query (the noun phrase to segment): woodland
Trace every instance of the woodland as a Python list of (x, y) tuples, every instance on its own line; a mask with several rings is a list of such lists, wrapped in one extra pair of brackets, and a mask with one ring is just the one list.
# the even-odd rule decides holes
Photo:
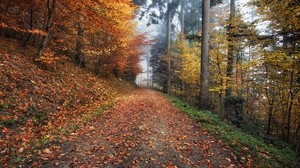
[[(233, 0), (221, 2), (212, 0), (208, 12), (197, 0), (189, 1), (173, 1), (169, 2), (165, 24), (167, 28), (162, 28), (163, 35), (158, 35), (159, 40), (154, 44), (151, 51), (152, 55), (150, 59), (153, 70), (153, 81), (161, 85), (167, 93), (180, 98), (202, 109), (209, 109), (213, 111), (226, 121), (251, 134), (261, 137), (271, 143), (279, 143), (283, 141), (289, 143), (299, 152), (300, 112), (299, 106), (300, 84), (299, 32), (300, 28), (300, 1), (290, 0), (279, 1), (257, 0), (249, 1), (246, 6), (251, 12), (246, 19), (243, 12), (239, 10), (238, 1)], [(147, 11), (152, 16), (149, 21), (155, 23), (158, 16), (162, 17), (154, 9)], [(205, 25), (205, 13), (210, 13), (210, 23)], [(258, 28), (266, 23), (268, 24), (263, 32)], [(204, 39), (209, 32), (210, 39)], [(153, 5), (163, 5), (153, 1)]]
[[(184, 146), (191, 143), (184, 133), (194, 136), (198, 131), (191, 132), (179, 130), (176, 121), (181, 124), (183, 129), (197, 126), (168, 104), (161, 94), (172, 103), (180, 101), (178, 109), (195, 109), (203, 111), (188, 114), (204, 125), (216, 122), (215, 118), (235, 129), (247, 134), (259, 139), (265, 144), (288, 152), (285, 156), (291, 156), (291, 160), (277, 157), (279, 152), (260, 150), (260, 145), (253, 147), (237, 147), (239, 139), (234, 137), (229, 146), (239, 148), (240, 153), (232, 153), (223, 143), (210, 137), (204, 128), (200, 134), (206, 137), (214, 150), (224, 149), (217, 158), (207, 157), (206, 162), (188, 161), (180, 162), (178, 167), (186, 165), (197, 167), (202, 164), (212, 167), (229, 162), (227, 166), (231, 166), (252, 167), (255, 163), (265, 159), (275, 160), (279, 162), (258, 165), (257, 167), (280, 167), (285, 166), (296, 167), (300, 154), (300, 11), (300, 0), (112, 0), (0, 0), (0, 164), (4, 167), (15, 167), (22, 165), (26, 167), (36, 167), (56, 165), (90, 167), (80, 163), (80, 157), (74, 154), (58, 153), (62, 148), (59, 143), (76, 140), (84, 148), (83, 137), (74, 137), (89, 131), (99, 132), (103, 135), (111, 136), (120, 129), (114, 122), (123, 122), (124, 126), (124, 136), (131, 135), (128, 131), (138, 129), (144, 135), (149, 134), (149, 130), (131, 125), (132, 121), (139, 123), (147, 117), (149, 121), (146, 125), (154, 128), (160, 124), (155, 123), (157, 116), (161, 116), (160, 120), (173, 126), (171, 130), (161, 133), (176, 137), (164, 140), (168, 142), (182, 141)], [(140, 63), (145, 52), (144, 46), (150, 47), (150, 65), (153, 71), (152, 80), (155, 85), (150, 89), (161, 91), (160, 95), (153, 91), (137, 90), (136, 77), (144, 71)], [(111, 154), (99, 159), (101, 167), (137, 167), (145, 158), (127, 164), (123, 160), (132, 154)], [(144, 24), (149, 27), (156, 26), (155, 37), (150, 37), (153, 31), (139, 32), (138, 24)], [(149, 162), (160, 167), (174, 167), (173, 161), (159, 164), (152, 156)], [(221, 130), (208, 129), (213, 135), (222, 137)], [(73, 156), (60, 163), (54, 158)], [(129, 146), (139, 146), (137, 141), (130, 139)], [(173, 152), (155, 151), (160, 156)], [(120, 137), (105, 138), (111, 142)], [(103, 147), (91, 150), (97, 152), (105, 149)], [(156, 109), (155, 116), (146, 116)], [(200, 148), (204, 150), (207, 144), (201, 143)], [(111, 122), (105, 121), (105, 117), (113, 118)], [(83, 155), (92, 155), (88, 149)], [(208, 121), (206, 114), (214, 116)], [(111, 116), (106, 115), (106, 110), (111, 111)], [(188, 150), (178, 146), (179, 151)], [(72, 160), (72, 164), (66, 163), (68, 159)], [(130, 115), (125, 115), (125, 111), (130, 111)], [(139, 113), (146, 109), (147, 114)], [(154, 149), (153, 144), (147, 145)], [(93, 137), (87, 141), (93, 142)], [(115, 147), (118, 151), (123, 148)], [(148, 100), (151, 104), (145, 105)], [(118, 141), (115, 146), (122, 143)], [(114, 105), (121, 102), (119, 106)]]

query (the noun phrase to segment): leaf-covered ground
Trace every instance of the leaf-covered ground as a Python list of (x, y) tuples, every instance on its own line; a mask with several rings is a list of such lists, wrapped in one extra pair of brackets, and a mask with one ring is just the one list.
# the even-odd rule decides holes
[(55, 53), (46, 52), (47, 59), (37, 64), (32, 61), (34, 55), (37, 51), (32, 47), (24, 47), (16, 41), (0, 38), (0, 167), (12, 167), (30, 162), (32, 157), (41, 153), (50, 144), (63, 134), (73, 129), (94, 116), (94, 112), (102, 106), (109, 104), (119, 97), (134, 89), (131, 85), (117, 79), (107, 79), (96, 77), (94, 74), (75, 65), (69, 57)]
[(158, 93), (154, 91), (143, 89), (135, 90), (131, 95), (125, 97), (121, 100), (112, 108), (107, 111), (100, 117), (73, 133), (60, 144), (45, 150), (41, 153), (39, 161), (34, 163), (33, 166), (52, 167), (238, 167), (243, 166), (237, 161), (230, 148), (221, 141), (215, 138), (185, 114), (181, 112), (174, 107)]

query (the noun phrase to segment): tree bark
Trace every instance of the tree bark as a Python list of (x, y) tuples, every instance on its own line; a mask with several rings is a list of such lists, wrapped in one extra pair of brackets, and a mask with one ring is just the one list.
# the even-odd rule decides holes
[(75, 62), (81, 67), (85, 67), (85, 60), (84, 53), (82, 51), (84, 47), (84, 43), (83, 38), (84, 29), (82, 27), (80, 22), (78, 22), (77, 25), (77, 40), (75, 56)]
[(202, 5), (202, 33), (201, 52), (201, 66), (200, 85), (200, 90), (199, 103), (198, 105), (200, 109), (209, 109), (210, 107), (209, 102), (210, 104), (209, 93), (209, 37), (210, 39), (209, 33), (210, 13), (210, 0), (203, 0)]
[(274, 98), (272, 98), (272, 101), (270, 105), (269, 104), (268, 113), (268, 118), (267, 131), (267, 135), (270, 135), (271, 131), (271, 127), (273, 115), (273, 111), (274, 103), (273, 105), (274, 101)]
[(291, 133), (292, 125), (291, 126), (292, 122), (292, 111), (294, 103), (295, 95), (298, 93), (293, 90), (294, 85), (293, 87), (294, 78), (295, 66), (294, 66), (295, 64), (293, 63), (290, 75), (289, 90), (289, 99), (288, 99), (289, 101), (287, 111), (288, 116), (287, 127), (287, 142), (290, 142)]
[(167, 53), (166, 51), (167, 55), (167, 76), (168, 74), (167, 79), (167, 93), (170, 93), (171, 89), (171, 64), (170, 53), (171, 43), (170, 45), (171, 41), (171, 34), (170, 36), (171, 30), (171, 11), (170, 6), (171, 0), (168, 0), (167, 18)]
[(51, 6), (50, 3), (51, 0), (47, 0), (48, 11), (48, 15), (47, 22), (45, 26), (45, 32), (46, 34), (42, 41), (42, 42), (39, 49), (38, 53), (35, 57), (34, 60), (36, 60), (40, 58), (43, 55), (44, 51), (48, 44), (50, 39), (51, 33), (51, 31), (53, 27), (53, 23), (54, 17), (56, 6), (57, 0), (52, 0)]
[[(32, 0), (30, 0), (30, 5), (31, 3), (29, 12), (30, 14), (30, 21), (29, 19), (30, 25), (30, 30), (34, 29), (33, 28), (33, 13), (34, 15), (33, 7), (32, 2), (33, 4)], [(23, 43), (24, 48), (25, 47), (32, 36), (32, 33), (29, 33), (29, 34), (26, 38)]]
[(225, 97), (231, 96), (232, 94), (232, 80), (233, 72), (234, 54), (235, 48), (233, 44), (232, 44), (234, 41), (234, 37), (232, 37), (232, 23), (235, 16), (235, 0), (231, 0), (230, 3), (230, 11), (229, 24), (228, 33), (229, 31), (228, 42), (229, 42), (228, 47), (228, 57), (227, 64), (226, 75), (227, 79), (226, 84)]
[(184, 33), (184, 0), (181, 0), (181, 9), (180, 13), (181, 17), (180, 19), (181, 27), (181, 37), (183, 41), (184, 37), (184, 35), (183, 37)]

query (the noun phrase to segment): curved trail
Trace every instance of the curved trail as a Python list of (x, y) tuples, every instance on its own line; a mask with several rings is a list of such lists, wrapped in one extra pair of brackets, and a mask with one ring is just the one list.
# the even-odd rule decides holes
[(145, 89), (139, 89), (124, 99), (120, 101), (97, 120), (85, 127), (81, 133), (75, 135), (67, 141), (61, 144), (59, 152), (55, 153), (54, 159), (49, 161), (44, 162), (42, 167), (128, 167), (132, 168), (157, 167), (234, 167), (238, 167), (239, 163), (234, 158), (229, 147), (225, 145), (222, 141), (216, 139), (200, 126), (186, 115), (175, 108), (157, 92)]

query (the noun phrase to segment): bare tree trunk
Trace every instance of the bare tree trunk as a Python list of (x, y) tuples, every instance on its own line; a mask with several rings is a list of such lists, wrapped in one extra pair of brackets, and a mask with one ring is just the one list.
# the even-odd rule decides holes
[(267, 135), (270, 135), (271, 131), (271, 127), (273, 115), (274, 102), (274, 98), (273, 96), (271, 104), (269, 105), (268, 112), (268, 116), (267, 131)]
[(171, 41), (171, 16), (170, 1), (172, 0), (168, 0), (168, 4), (167, 17), (167, 74), (168, 72), (167, 81), (167, 93), (170, 93), (171, 89), (171, 62), (170, 53), (171, 43), (170, 45)]
[(297, 128), (295, 132), (295, 135), (293, 136), (297, 137), (299, 132), (300, 132), (300, 113), (298, 119), (298, 124)]
[(293, 89), (294, 76), (295, 68), (294, 64), (291, 66), (293, 66), (291, 71), (290, 78), (289, 90), (288, 94), (289, 92), (289, 98), (290, 96), (289, 100), (287, 112), (288, 116), (287, 127), (287, 142), (290, 142), (291, 132), (292, 127), (291, 125), (292, 115), (292, 111), (294, 103), (295, 96), (297, 93), (297, 92), (295, 93)]
[[(274, 82), (271, 82), (271, 84), (269, 84), (263, 88), (265, 88), (265, 95), (267, 99), (268, 103), (268, 109), (267, 107), (268, 112), (267, 129), (267, 134), (268, 136), (271, 132), (273, 116), (274, 106), (275, 99), (274, 92), (275, 94)], [(268, 79), (269, 79), (269, 69), (267, 65), (265, 67), (265, 78)], [(274, 86), (269, 86), (272, 85)]]
[(47, 47), (48, 43), (50, 39), (51, 33), (51, 31), (53, 27), (54, 13), (55, 15), (56, 4), (57, 0), (52, 0), (52, 1), (51, 5), (50, 2), (51, 0), (47, 0), (48, 14), (47, 22), (45, 26), (45, 30), (46, 34), (40, 46), (38, 53), (35, 57), (34, 60), (36, 60), (42, 56), (46, 47)]
[(84, 47), (84, 43), (83, 39), (84, 29), (82, 27), (80, 22), (78, 22), (77, 25), (77, 41), (75, 55), (75, 62), (81, 67), (85, 67), (85, 57), (83, 52), (82, 51)]
[(228, 54), (227, 67), (226, 74), (227, 80), (226, 84), (225, 97), (231, 96), (232, 94), (232, 84), (231, 82), (233, 74), (233, 68), (234, 58), (234, 54), (235, 48), (233, 44), (234, 40), (232, 36), (232, 24), (235, 14), (235, 0), (231, 0), (230, 3), (230, 11), (229, 26), (228, 30), (229, 34), (228, 39), (229, 44), (228, 45)]
[(199, 104), (198, 104), (200, 109), (209, 109), (210, 105), (209, 106), (210, 101), (209, 96), (209, 37), (209, 33), (210, 13), (210, 0), (203, 0), (202, 9), (202, 33), (201, 52), (201, 66), (200, 85), (200, 89)]
[(147, 68), (147, 87), (151, 86), (150, 85), (150, 76), (149, 72), (150, 68), (149, 59), (150, 59), (150, 55), (148, 55), (146, 56)]
[[(33, 7), (32, 2), (33, 4), (32, 0), (30, 0), (30, 4), (31, 3), (29, 12), (30, 14), (30, 30), (34, 29), (33, 28), (33, 13), (34, 15)], [(32, 36), (32, 33), (29, 33), (29, 34), (26, 38), (23, 43), (24, 48), (25, 47)]]
[(185, 20), (184, 15), (184, 0), (181, 0), (181, 9), (180, 14), (181, 16), (180, 20), (181, 26), (181, 37), (182, 39), (181, 40), (185, 39), (184, 38), (184, 25), (185, 27), (184, 22), (184, 18)]
[[(223, 96), (224, 90), (222, 89), (221, 90), (219, 94), (219, 97), (220, 111), (222, 115), (224, 115), (224, 111)], [(222, 74), (221, 64), (220, 66), (221, 63), (221, 60), (217, 54), (217, 65), (219, 73), (220, 76), (224, 76)], [(222, 87), (223, 89), (223, 78), (221, 77), (220, 82), (221, 89)], [(217, 47), (219, 48), (219, 42)]]

